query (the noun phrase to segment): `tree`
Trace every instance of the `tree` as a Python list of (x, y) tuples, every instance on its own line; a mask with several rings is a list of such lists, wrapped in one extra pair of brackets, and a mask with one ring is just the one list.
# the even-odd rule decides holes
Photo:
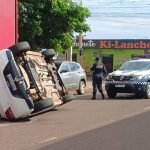
[(76, 32), (85, 32), (90, 31), (90, 26), (86, 23), (86, 19), (90, 16), (90, 11), (86, 8), (76, 3), (71, 0), (28, 0), (20, 0), (19, 3), (19, 41), (22, 41), (27, 40), (34, 49), (41, 48), (49, 48), (62, 49), (70, 47), (73, 43), (74, 42), (74, 38), (73, 33)]

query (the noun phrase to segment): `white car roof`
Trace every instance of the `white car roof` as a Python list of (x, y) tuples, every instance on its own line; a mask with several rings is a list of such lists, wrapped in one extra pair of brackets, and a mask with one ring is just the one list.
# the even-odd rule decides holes
[(150, 61), (150, 59), (145, 59), (144, 58), (140, 59), (131, 60), (128, 62), (136, 62), (145, 61), (147, 61), (145, 62)]

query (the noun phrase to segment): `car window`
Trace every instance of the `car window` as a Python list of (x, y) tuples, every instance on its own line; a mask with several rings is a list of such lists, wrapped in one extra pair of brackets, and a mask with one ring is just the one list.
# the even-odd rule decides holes
[(127, 62), (121, 66), (119, 70), (145, 70), (150, 69), (150, 61), (132, 61), (134, 62), (130, 61), (132, 62)]
[(75, 64), (77, 65), (77, 69), (79, 69), (81, 66), (79, 64)]
[(69, 72), (69, 67), (67, 63), (63, 63), (60, 69), (60, 71), (64, 70), (62, 71), (66, 70), (64, 71)]
[(69, 63), (70, 69), (71, 71), (75, 71), (79, 69), (79, 65), (78, 65), (75, 63)]

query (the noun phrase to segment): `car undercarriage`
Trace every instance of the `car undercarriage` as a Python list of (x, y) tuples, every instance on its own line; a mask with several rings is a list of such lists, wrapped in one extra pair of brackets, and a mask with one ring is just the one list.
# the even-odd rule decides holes
[[(4, 56), (4, 53), (6, 53), (7, 58), (8, 63), (3, 72), (4, 72), (4, 76), (5, 78), (10, 91), (12, 99), (15, 97), (19, 97), (20, 102), (23, 98), (24, 99), (29, 107), (30, 107), (28, 103), (31, 103), (31, 107), (32, 111), (29, 111), (29, 114), (24, 115), (20, 115), (16, 118), (14, 114), (12, 118), (11, 117), (11, 116), (8, 117), (5, 112), (0, 111), (2, 117), (10, 120), (15, 118), (15, 119), (27, 117), (31, 112), (34, 113), (38, 112), (46, 108), (55, 109), (59, 106), (68, 102), (75, 98), (74, 97), (74, 96), (69, 94), (64, 85), (60, 77), (56, 67), (53, 60), (55, 53), (54, 49), (48, 49), (44, 51), (39, 52), (31, 51), (28, 42), (22, 42), (8, 48), (5, 51), (1, 52), (0, 57)], [(17, 104), (16, 106), (11, 104), (13, 103), (12, 102), (10, 98), (9, 102), (11, 106), (8, 107), (14, 107), (11, 111), (12, 114), (14, 109), (15, 112), (16, 111), (18, 107), (22, 107)], [(3, 100), (0, 104), (1, 106), (3, 102)], [(20, 114), (24, 114), (23, 112)]]

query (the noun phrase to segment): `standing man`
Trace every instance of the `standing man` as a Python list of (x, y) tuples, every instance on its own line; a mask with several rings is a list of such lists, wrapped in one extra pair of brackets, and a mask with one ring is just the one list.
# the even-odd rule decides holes
[(104, 95), (102, 87), (102, 82), (105, 75), (106, 77), (107, 73), (107, 72), (103, 63), (99, 62), (99, 58), (97, 56), (95, 59), (95, 62), (91, 68), (91, 69), (93, 72), (92, 82), (93, 88), (93, 97), (90, 99), (94, 99), (92, 100), (96, 99), (96, 98), (97, 88), (101, 94), (103, 100), (105, 98)]

